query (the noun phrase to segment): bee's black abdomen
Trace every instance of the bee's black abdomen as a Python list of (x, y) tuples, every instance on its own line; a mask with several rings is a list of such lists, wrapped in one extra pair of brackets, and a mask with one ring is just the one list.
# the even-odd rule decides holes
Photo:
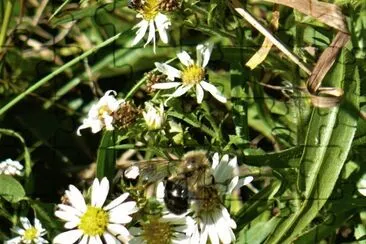
[(187, 185), (180, 181), (176, 182), (168, 180), (167, 181), (165, 187), (164, 201), (169, 211), (175, 214), (179, 215), (184, 213), (188, 210), (189, 206), (189, 199), (188, 189)]

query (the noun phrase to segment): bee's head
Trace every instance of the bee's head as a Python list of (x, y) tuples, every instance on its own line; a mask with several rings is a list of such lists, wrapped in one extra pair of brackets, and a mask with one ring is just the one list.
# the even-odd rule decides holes
[(183, 160), (186, 171), (190, 172), (202, 169), (203, 170), (209, 167), (209, 161), (206, 154), (207, 154), (206, 151), (190, 151), (183, 156)]

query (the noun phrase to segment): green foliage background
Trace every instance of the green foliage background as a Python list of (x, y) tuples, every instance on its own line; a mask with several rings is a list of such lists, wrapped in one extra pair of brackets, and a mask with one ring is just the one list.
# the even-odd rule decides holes
[[(263, 63), (252, 71), (244, 65), (263, 43), (263, 36), (230, 8), (224, 0), (184, 1), (180, 10), (169, 14), (172, 20), (169, 46), (158, 42), (157, 55), (153, 53), (151, 45), (130, 47), (136, 31), (130, 29), (137, 23), (134, 10), (127, 8), (127, 1), (49, 1), (38, 16), (41, 7), (37, 1), (4, 1), (0, 2), (0, 19), (10, 22), (0, 33), (3, 43), (0, 53), (0, 128), (0, 159), (12, 158), (25, 162), (25, 177), (20, 179), (0, 175), (0, 240), (10, 237), (9, 228), (16, 224), (18, 216), (36, 214), (49, 231), (50, 239), (61, 229), (59, 223), (54, 221), (53, 209), (69, 183), (83, 187), (87, 186), (91, 179), (79, 176), (91, 163), (96, 162), (96, 176), (113, 178), (116, 171), (113, 161), (128, 149), (138, 149), (146, 159), (171, 153), (182, 156), (188, 150), (204, 149), (238, 156), (242, 169), (242, 176), (253, 175), (258, 194), (245, 189), (241, 193), (242, 201), (228, 202), (237, 223), (237, 243), (336, 243), (357, 241), (363, 243), (366, 237), (365, 197), (358, 193), (356, 183), (366, 171), (366, 123), (360, 114), (365, 113), (366, 92), (366, 5), (361, 1), (333, 1), (342, 8), (352, 38), (338, 55), (336, 62), (323, 81), (324, 86), (343, 88), (344, 96), (339, 106), (331, 108), (315, 108), (301, 89), (309, 76), (277, 49), (273, 48)], [(164, 135), (150, 133), (148, 141), (141, 120), (132, 128), (113, 133), (90, 134), (85, 130), (80, 138), (75, 132), (93, 102), (107, 90), (116, 90), (121, 97), (134, 102), (138, 106), (149, 100), (158, 101), (157, 96), (151, 96), (144, 88), (146, 80), (144, 75), (155, 68), (154, 62), (174, 61), (177, 51), (186, 50), (193, 53), (196, 45), (208, 40), (216, 43), (209, 65), (209, 77), (211, 82), (222, 89), (231, 102), (223, 105), (206, 95), (203, 105), (198, 106), (190, 95), (170, 101), (167, 111), (167, 117), (182, 125), (182, 133), (171, 133), (166, 126)], [(305, 64), (315, 64), (323, 50), (329, 46), (336, 33), (333, 29), (288, 7), (280, 6), (280, 28), (273, 33), (290, 48)], [(263, 1), (245, 1), (245, 8), (266, 27), (270, 25), (274, 4)], [(262, 83), (283, 88), (281, 90), (269, 88)], [(143, 146), (137, 147), (135, 142), (142, 142)]]

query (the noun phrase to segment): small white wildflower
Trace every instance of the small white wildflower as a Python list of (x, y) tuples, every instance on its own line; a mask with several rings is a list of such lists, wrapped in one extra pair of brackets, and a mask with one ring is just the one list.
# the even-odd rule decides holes
[(141, 228), (135, 228), (137, 227), (130, 228), (131, 233), (135, 237), (128, 243), (133, 244), (152, 244), (156, 243), (163, 244), (168, 244), (175, 243), (179, 244), (188, 243), (189, 238), (192, 234), (194, 230), (194, 223), (193, 219), (185, 214), (180, 215), (176, 215), (169, 213), (164, 213), (163, 217), (152, 217), (146, 222), (141, 224)]
[(149, 30), (148, 38), (145, 46), (153, 40), (153, 48), (155, 54), (155, 38), (156, 40), (155, 34), (156, 30), (157, 30), (161, 39), (163, 43), (168, 44), (168, 38), (167, 31), (171, 23), (167, 16), (159, 12), (159, 8), (160, 0), (145, 0), (142, 8), (138, 10), (140, 12), (135, 16), (142, 19), (137, 25), (132, 28), (137, 29), (136, 36), (134, 39), (132, 44), (133, 46), (140, 42), (145, 35), (148, 28)]
[(230, 194), (234, 188), (248, 184), (254, 179), (250, 175), (239, 182), (237, 161), (236, 157), (230, 160), (228, 155), (224, 155), (220, 161), (219, 156), (216, 152), (213, 157), (212, 169), (215, 185), (202, 186), (198, 191), (200, 195), (192, 201), (193, 218), (195, 221), (195, 230), (191, 238), (191, 243), (195, 243), (206, 244), (209, 238), (211, 244), (217, 244), (222, 243), (226, 244), (235, 241), (235, 236), (232, 230), (236, 228), (236, 223), (230, 216), (229, 212), (222, 203), (222, 198), (226, 194)]
[(109, 182), (106, 177), (100, 181), (95, 179), (91, 188), (91, 202), (87, 205), (82, 194), (75, 186), (71, 185), (65, 193), (70, 205), (61, 204), (57, 205), (59, 209), (55, 213), (56, 216), (66, 221), (64, 227), (70, 230), (55, 236), (53, 243), (67, 244), (76, 242), (86, 244), (102, 243), (102, 239), (106, 243), (126, 243), (131, 237), (130, 233), (124, 225), (130, 222), (133, 218), (128, 216), (138, 211), (137, 210), (135, 201), (124, 202), (130, 194), (126, 193), (123, 194), (105, 206), (103, 207), (109, 191)]
[(32, 225), (28, 219), (28, 218), (24, 217), (20, 217), (20, 221), (22, 225), (23, 228), (17, 227), (15, 227), (12, 231), (19, 235), (19, 236), (16, 237), (12, 239), (5, 241), (5, 244), (38, 244), (47, 243), (49, 242), (42, 237), (43, 236), (47, 233), (45, 229), (42, 226), (40, 222), (36, 217), (34, 220), (34, 226)]
[(148, 103), (145, 103), (145, 111), (143, 111), (143, 116), (147, 126), (149, 130), (155, 130), (160, 129), (165, 121), (164, 109), (163, 104), (162, 105), (161, 103), (159, 108), (157, 108), (150, 103), (146, 102)]
[[(169, 96), (172, 97), (177, 97), (181, 96), (185, 93), (192, 88), (195, 88), (196, 92), (197, 103), (201, 103), (203, 99), (204, 95), (204, 90), (210, 93), (219, 101), (225, 104), (227, 100), (223, 94), (213, 85), (206, 81), (205, 74), (206, 76), (206, 72), (205, 68), (208, 64), (213, 47), (213, 43), (208, 43), (204, 45), (203, 44), (197, 45), (196, 52), (197, 59), (196, 63), (192, 60), (188, 53), (184, 51), (177, 54), (180, 61), (186, 68), (182, 70), (179, 70), (169, 65), (164, 63), (160, 63), (156, 62), (155, 65), (159, 71), (166, 75), (168, 80), (173, 82), (157, 83), (151, 86), (155, 89), (166, 89), (177, 88), (174, 93)], [(175, 77), (181, 79), (181, 82), (174, 82)]]
[(18, 162), (20, 161), (10, 160), (12, 159), (8, 159), (6, 160), (1, 162), (0, 165), (0, 174), (11, 175), (16, 175), (20, 176), (24, 174), (23, 173), (22, 171), (24, 167)]
[(82, 124), (77, 130), (77, 135), (81, 136), (80, 130), (87, 128), (91, 128), (92, 133), (97, 133), (105, 127), (107, 131), (108, 130), (114, 130), (113, 123), (113, 118), (112, 114), (118, 109), (121, 103), (124, 103), (124, 100), (117, 100), (114, 96), (118, 95), (115, 91), (109, 89), (105, 94), (97, 103), (92, 106), (88, 113), (88, 118), (84, 119)]

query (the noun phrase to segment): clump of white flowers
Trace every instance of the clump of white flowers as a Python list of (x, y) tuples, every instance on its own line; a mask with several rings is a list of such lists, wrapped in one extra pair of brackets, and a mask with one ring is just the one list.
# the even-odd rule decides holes
[(0, 174), (10, 175), (15, 176), (15, 175), (22, 176), (23, 174), (22, 170), (23, 170), (24, 167), (17, 161), (10, 159), (6, 159), (6, 160), (1, 162), (0, 165)]
[(109, 89), (105, 94), (95, 105), (94, 103), (88, 113), (88, 118), (84, 119), (82, 125), (77, 129), (77, 133), (80, 137), (80, 130), (88, 128), (91, 128), (92, 133), (96, 133), (100, 131), (104, 128), (109, 131), (114, 129), (113, 122), (114, 122), (113, 113), (119, 109), (121, 103), (124, 103), (124, 100), (118, 100), (114, 97), (118, 94), (114, 91)]
[(42, 226), (40, 221), (36, 218), (34, 218), (34, 225), (31, 225), (30, 221), (25, 217), (20, 217), (20, 221), (22, 225), (22, 227), (15, 227), (12, 231), (18, 235), (18, 236), (6, 241), (5, 240), (5, 244), (37, 244), (48, 243), (48, 241), (41, 236), (43, 236), (47, 233), (45, 229)]

